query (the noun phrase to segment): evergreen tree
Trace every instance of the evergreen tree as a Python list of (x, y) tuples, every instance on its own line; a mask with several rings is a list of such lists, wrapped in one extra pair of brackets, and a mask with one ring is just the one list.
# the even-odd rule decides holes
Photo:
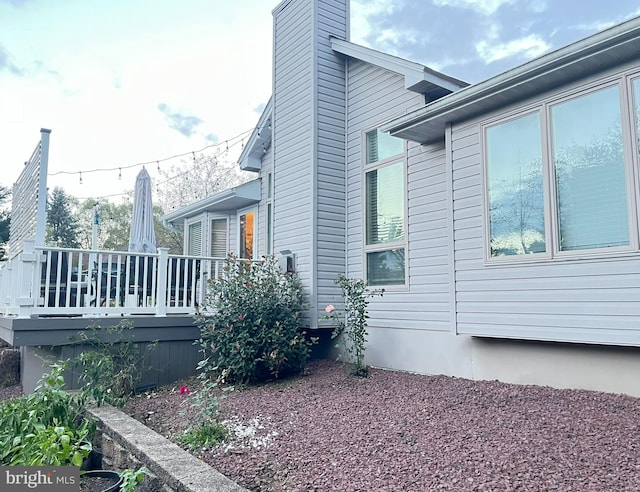
[(80, 246), (78, 238), (79, 226), (77, 219), (73, 212), (74, 200), (71, 196), (66, 194), (62, 188), (56, 187), (51, 195), (48, 206), (46, 236), (48, 244), (55, 245), (62, 247), (76, 248)]
[[(0, 211), (0, 261), (6, 260), (6, 248), (9, 238), (10, 214), (9, 210), (4, 209)], [(10, 196), (11, 192), (7, 187), (0, 185), (0, 206), (3, 206)]]

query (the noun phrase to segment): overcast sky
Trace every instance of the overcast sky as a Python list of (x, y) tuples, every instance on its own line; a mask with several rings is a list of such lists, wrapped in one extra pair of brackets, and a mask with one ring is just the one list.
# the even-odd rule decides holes
[[(211, 154), (231, 144), (230, 157), (235, 160), (241, 143), (237, 135), (245, 135), (255, 124), (271, 92), (272, 9), (278, 4), (276, 0), (192, 0), (185, 2), (169, 0), (0, 0), (0, 185), (12, 186), (39, 139), (41, 127), (52, 129), (48, 187), (60, 186), (79, 198), (115, 195), (132, 188), (139, 162), (155, 161), (219, 144), (204, 151)], [(477, 82), (639, 14), (637, 0), (351, 0), (351, 41), (416, 61), (468, 82)], [(160, 163), (165, 169), (181, 162), (180, 158)], [(156, 164), (147, 167), (153, 179), (158, 175)], [(99, 168), (123, 168), (105, 172), (88, 172)], [(83, 185), (78, 174), (54, 174), (83, 171)]]

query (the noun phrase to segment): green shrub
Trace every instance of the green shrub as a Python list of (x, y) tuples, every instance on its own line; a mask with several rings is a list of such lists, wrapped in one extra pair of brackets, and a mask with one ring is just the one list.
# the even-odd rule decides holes
[(367, 377), (368, 370), (364, 363), (367, 338), (367, 332), (368, 306), (370, 298), (377, 295), (383, 296), (384, 289), (377, 289), (369, 290), (365, 282), (359, 279), (351, 279), (340, 273), (334, 283), (341, 287), (344, 298), (344, 312), (340, 313), (330, 304), (325, 309), (327, 318), (332, 319), (335, 328), (332, 334), (332, 339), (342, 335), (341, 339), (343, 350), (353, 367), (353, 373), (358, 376)]
[(179, 438), (180, 442), (187, 446), (192, 451), (208, 449), (223, 441), (226, 437), (227, 431), (223, 424), (217, 421), (213, 421), (209, 422), (205, 422), (193, 427), (189, 427)]
[(144, 480), (145, 476), (150, 475), (149, 470), (143, 466), (136, 470), (132, 469), (125, 469), (119, 474), (123, 481), (119, 489), (120, 492), (133, 492), (139, 484), (141, 484)]
[(104, 402), (118, 406), (122, 406), (128, 398), (133, 395), (140, 380), (147, 361), (148, 352), (156, 348), (158, 343), (150, 344), (144, 353), (133, 339), (132, 331), (134, 327), (133, 323), (127, 320), (122, 320), (116, 325), (103, 329), (95, 323), (79, 333), (76, 341), (86, 344), (89, 348), (70, 361), (73, 368), (79, 372), (79, 381), (83, 389), (99, 407)]
[(6, 401), (0, 404), (0, 465), (23, 466), (50, 465), (72, 465), (79, 466), (91, 450), (90, 441), (95, 431), (95, 423), (85, 416), (86, 398), (85, 393), (69, 393), (65, 391), (63, 374), (67, 364), (52, 365), (51, 373), (45, 374), (33, 394)]
[(281, 272), (273, 256), (265, 257), (264, 261), (251, 264), (230, 255), (226, 261), (221, 278), (209, 283), (209, 291), (197, 320), (201, 333), (200, 345), (206, 360), (199, 368), (207, 373), (211, 372), (225, 383), (247, 382), (254, 383), (298, 373), (304, 369), (308, 360), (310, 343), (299, 330), (303, 301), (302, 287), (297, 275)]

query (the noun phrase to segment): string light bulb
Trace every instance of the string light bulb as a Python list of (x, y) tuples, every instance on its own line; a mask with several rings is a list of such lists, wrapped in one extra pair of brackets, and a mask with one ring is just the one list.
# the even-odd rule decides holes
[(119, 170), (118, 179), (121, 180), (122, 178), (121, 168), (119, 168)]
[(79, 184), (83, 184), (82, 173), (80, 170), (79, 175)]

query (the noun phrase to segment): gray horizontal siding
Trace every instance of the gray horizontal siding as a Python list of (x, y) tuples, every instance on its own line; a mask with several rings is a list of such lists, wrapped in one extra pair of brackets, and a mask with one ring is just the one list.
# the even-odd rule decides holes
[(309, 68), (312, 62), (312, 44), (309, 35), (311, 28), (311, 0), (302, 0), (286, 4), (282, 9), (274, 13), (274, 94), (273, 145), (275, 166), (274, 171), (274, 251), (289, 249), (297, 254), (297, 269), (303, 281), (309, 281), (311, 276), (311, 239), (312, 205), (309, 199), (312, 192), (312, 184), (309, 159), (312, 150), (309, 136), (312, 126), (312, 82)]
[[(627, 253), (587, 259), (557, 259), (515, 263), (507, 261), (485, 264), (483, 250), (485, 238), (482, 193), (482, 172), (480, 122), (478, 118), (453, 127), (451, 144), (453, 160), (453, 203), (457, 316), (457, 332), (461, 334), (540, 340), (630, 345), (640, 345), (640, 255)], [(529, 100), (507, 107), (504, 113), (536, 102)], [(500, 113), (496, 112), (485, 118), (499, 117)]]
[[(372, 298), (369, 311), (369, 327), (408, 330), (450, 331), (449, 259), (448, 255), (445, 166), (444, 149), (442, 145), (424, 147), (410, 144), (408, 151), (407, 182), (408, 210), (407, 221), (409, 284), (403, 291), (388, 291), (381, 297)], [(405, 90), (403, 76), (356, 61), (349, 61), (348, 138), (347, 144), (348, 170), (347, 180), (348, 194), (347, 204), (348, 208), (347, 238), (348, 244), (348, 272), (351, 277), (363, 278), (363, 228), (362, 191), (363, 176), (362, 133), (390, 118), (422, 104), (422, 97)]]
[(316, 207), (316, 230), (317, 240), (315, 253), (316, 257), (316, 310), (312, 315), (315, 321), (321, 318), (326, 305), (335, 302), (335, 297), (341, 292), (334, 282), (338, 274), (345, 271), (345, 140), (345, 74), (344, 61), (334, 53), (330, 46), (330, 36), (347, 37), (347, 9), (346, 0), (332, 2), (319, 2), (317, 9), (317, 24), (318, 28), (316, 57), (317, 83), (316, 100), (317, 106), (316, 125), (317, 151), (316, 184), (317, 188)]

